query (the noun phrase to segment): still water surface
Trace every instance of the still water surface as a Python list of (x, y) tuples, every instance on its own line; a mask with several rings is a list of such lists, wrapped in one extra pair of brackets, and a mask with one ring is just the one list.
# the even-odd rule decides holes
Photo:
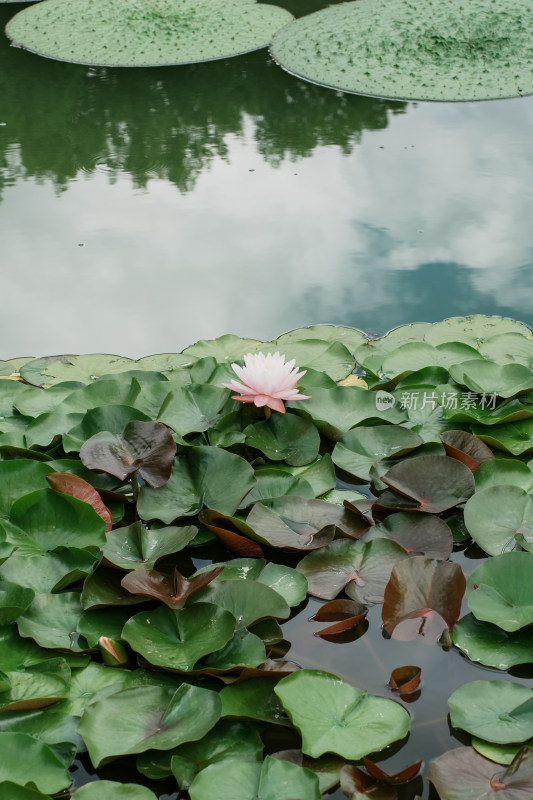
[[(2, 308), (0, 319), (1, 358), (69, 352), (114, 352), (134, 357), (161, 351), (177, 351), (200, 338), (210, 338), (229, 332), (268, 340), (287, 329), (320, 321), (351, 325), (379, 334), (400, 323), (470, 313), (505, 314), (533, 323), (533, 98), (474, 104), (405, 103), (345, 95), (299, 81), (275, 66), (264, 51), (229, 60), (170, 69), (114, 70), (56, 63), (13, 49), (0, 37), (0, 233)], [(312, 636), (315, 599), (283, 629), (293, 644), (288, 656), (306, 666), (328, 669), (381, 695), (392, 667), (413, 662), (422, 666), (424, 682), (420, 698), (410, 707), (414, 717), (408, 743), (385, 763), (394, 771), (421, 757), (427, 760), (459, 744), (448, 729), (446, 699), (461, 683), (478, 678), (509, 677), (475, 667), (452, 650), (385, 640), (380, 634), (379, 609), (372, 610), (369, 631), (355, 641), (333, 644)], [(324, 3), (300, 1), (298, 13), (321, 8)], [(14, 6), (0, 8), (1, 27), (14, 12)], [(477, 563), (459, 555), (468, 574)], [(121, 780), (140, 780), (133, 771)], [(296, 2), (281, 3), (296, 13)], [(77, 782), (89, 779), (80, 768)]]
[[(292, 327), (323, 321), (347, 324), (380, 333), (397, 324), (472, 312), (507, 314), (533, 324), (533, 151), (533, 98), (470, 104), (405, 103), (346, 95), (302, 82), (279, 69), (264, 50), (234, 59), (176, 68), (126, 70), (93, 68), (50, 61), (12, 48), (0, 37), (0, 235), (2, 270), (1, 358), (68, 352), (115, 352), (134, 357), (160, 351), (176, 351), (195, 341), (229, 332), (267, 340)], [(300, 14), (324, 6), (321, 1), (287, 0), (286, 6)], [(1, 27), (19, 6), (0, 6)]]

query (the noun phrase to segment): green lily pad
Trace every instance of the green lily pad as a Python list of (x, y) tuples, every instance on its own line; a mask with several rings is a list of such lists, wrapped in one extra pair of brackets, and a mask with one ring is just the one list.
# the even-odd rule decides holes
[(90, 546), (99, 546), (105, 543), (105, 522), (90, 505), (73, 497), (55, 492), (51, 489), (41, 489), (25, 495), (12, 504), (9, 520), (14, 524), (8, 528), (8, 539), (19, 548), (19, 554), (32, 555), (52, 550), (58, 547), (71, 547), (83, 549)]
[(101, 800), (105, 796), (106, 800), (157, 800), (156, 795), (146, 787), (137, 784), (129, 783), (121, 783), (105, 780), (99, 780), (99, 781), (88, 783), (76, 790), (72, 796), (76, 800)]
[(519, 487), (527, 492), (533, 489), (533, 472), (528, 465), (523, 462), (516, 459), (504, 458), (497, 458), (485, 462), (476, 469), (474, 475), (476, 487), (476, 492), (493, 486), (504, 485), (511, 485)]
[(235, 759), (209, 765), (195, 777), (189, 789), (191, 800), (211, 800), (215, 795), (220, 800), (248, 800), (252, 797), (262, 800), (279, 800), (279, 798), (297, 798), (301, 800), (321, 800), (318, 779), (314, 773), (307, 769), (294, 764), (267, 756), (263, 764)]
[[(32, 15), (20, 13), (10, 23), (8, 35), (16, 45), (51, 58), (77, 63), (106, 66), (158, 66), (187, 63), (224, 58), (267, 46), (276, 30), (288, 23), (293, 17), (285, 9), (252, 3), (247, 0), (227, 2), (190, 2), (186, 0), (158, 0), (157, 5), (149, 8), (140, 0), (129, 0), (113, 4), (94, 2), (89, 6), (82, 0), (73, 0), (66, 9), (59, 3), (49, 1), (49, 8), (37, 4)], [(45, 34), (58, 28), (69, 33), (61, 37)], [(99, 367), (104, 357), (96, 359), (94, 370)], [(83, 372), (89, 357), (85, 356), (81, 366)]]
[[(245, 628), (241, 628), (235, 632), (232, 638), (223, 648), (214, 652), (205, 659), (204, 664), (208, 671), (227, 671), (244, 667), (257, 667), (266, 660), (266, 650), (262, 639)], [(201, 665), (196, 666), (201, 669)]]
[(421, 100), (475, 100), (512, 97), (533, 92), (533, 79), (524, 67), (524, 58), (531, 57), (529, 42), (533, 24), (528, 3), (514, 0), (513, 4), (488, 8), (484, 3), (470, 2), (467, 12), (459, 3), (435, 4), (428, 0), (418, 4), (416, 10), (405, 0), (396, 0), (392, 3), (378, 0), (367, 0), (343, 6), (329, 8), (293, 22), (274, 37), (271, 47), (273, 58), (289, 72), (312, 82), (345, 91), (390, 98)]
[(501, 744), (523, 742), (533, 736), (533, 691), (524, 685), (498, 680), (487, 681), (477, 680), (465, 684), (455, 691), (448, 700), (450, 711), (450, 719), (452, 726), (465, 730), (475, 736), (494, 743)]
[(374, 697), (327, 672), (316, 670), (300, 670), (282, 679), (275, 689), (291, 719), (302, 735), (302, 751), (315, 758), (327, 752), (334, 752), (352, 761), (361, 758), (369, 753), (379, 751), (408, 734), (410, 715), (398, 704), (391, 700), (379, 697)]
[(333, 388), (315, 389), (310, 399), (303, 401), (293, 401), (288, 404), (288, 408), (294, 409), (304, 416), (311, 418), (321, 433), (334, 441), (338, 441), (343, 433), (358, 425), (363, 425), (378, 421), (395, 424), (405, 421), (407, 417), (406, 412), (394, 406), (381, 407), (376, 393), (356, 386), (337, 386)]
[(24, 555), (16, 552), (7, 559), (0, 567), (0, 578), (13, 582), (39, 593), (56, 592), (67, 587), (83, 578), (91, 572), (97, 558), (88, 551), (76, 548), (59, 547), (50, 552), (44, 552), (33, 555)]
[(280, 346), (287, 342), (292, 342), (310, 339), (319, 339), (334, 342), (340, 342), (350, 350), (353, 354), (357, 348), (367, 341), (367, 335), (362, 331), (355, 328), (344, 326), (328, 324), (317, 324), (306, 327), (293, 329), (277, 337), (276, 341)]
[(531, 339), (526, 337), (523, 332), (517, 333), (510, 332), (497, 335), (490, 338), (481, 344), (480, 351), (484, 358), (495, 361), (501, 364), (508, 364), (510, 361), (519, 363), (531, 368), (533, 365), (533, 343)]
[[(6, 713), (32, 709), (39, 709), (56, 703), (68, 695), (70, 678), (70, 669), (63, 658), (55, 658), (14, 671), (9, 671), (5, 673), (10, 684), (9, 688), (0, 694), (0, 721)], [(31, 733), (27, 729), (24, 733)]]
[(2, 756), (0, 763), (0, 781), (11, 781), (18, 784), (34, 787), (39, 791), (54, 794), (69, 786), (72, 780), (65, 765), (51, 748), (43, 742), (24, 733), (0, 732), (0, 749)]
[[(183, 745), (170, 752), (171, 758), (168, 763), (169, 774), (173, 774), (182, 790), (188, 789), (195, 775), (211, 764), (218, 763), (225, 763), (229, 760), (237, 758), (241, 761), (260, 762), (262, 758), (263, 744), (256, 729), (249, 724), (242, 721), (220, 720), (214, 728), (199, 742), (193, 742)], [(160, 754), (159, 762), (163, 756), (168, 754)], [(147, 763), (145, 754), (143, 763)], [(141, 755), (138, 759), (138, 767), (141, 759)]]
[(122, 637), (137, 652), (153, 665), (187, 672), (194, 668), (199, 659), (223, 647), (233, 636), (235, 628), (235, 617), (231, 613), (208, 602), (200, 602), (175, 612), (163, 604), (153, 611), (142, 612), (129, 619), (124, 626)]
[(257, 580), (274, 590), (278, 594), (282, 596), (290, 607), (298, 606), (306, 598), (308, 587), (308, 582), (304, 575), (296, 570), (282, 564), (277, 564), (273, 562), (269, 562), (261, 572)]
[(183, 355), (191, 359), (200, 359), (208, 357), (214, 357), (220, 364), (242, 359), (245, 354), (256, 352), (265, 344), (259, 340), (242, 338), (231, 334), (227, 334), (213, 340), (201, 340), (183, 350)]
[(333, 462), (340, 468), (364, 481), (371, 482), (370, 468), (384, 459), (401, 456), (423, 444), (423, 439), (415, 433), (398, 426), (381, 425), (369, 427), (360, 426), (344, 434), (335, 446), (332, 455)]
[(157, 419), (171, 428), (182, 437), (194, 432), (201, 432), (209, 429), (220, 419), (223, 410), (230, 396), (229, 390), (223, 387), (206, 384), (174, 387), (167, 395), (160, 408)]
[(19, 616), (25, 612), (32, 602), (35, 596), (35, 592), (33, 590), (9, 581), (4, 578), (0, 577), (0, 626), (8, 625), (16, 620)]
[(460, 650), (472, 661), (501, 670), (507, 670), (520, 664), (533, 663), (533, 645), (530, 632), (523, 630), (512, 632), (505, 631), (496, 625), (478, 620), (473, 614), (468, 614), (457, 622), (453, 630), (453, 643)]
[(458, 342), (444, 343), (434, 347), (424, 342), (413, 341), (402, 344), (387, 354), (383, 359), (380, 372), (390, 379), (407, 376), (411, 373), (432, 367), (443, 367), (448, 368), (456, 363), (481, 357), (477, 351), (465, 344)]
[[(476, 542), (490, 555), (496, 556), (506, 552), (519, 549), (519, 541), (527, 541), (533, 542), (533, 497), (517, 486), (496, 485), (475, 493), (466, 503), (464, 517), (466, 527)], [(519, 540), (517, 536), (524, 537)]]
[(200, 741), (191, 742), (165, 752), (150, 751), (139, 755), (136, 761), (137, 770), (150, 779), (156, 780), (174, 775), (181, 789), (188, 789), (195, 775), (206, 766), (233, 758), (252, 761), (262, 761), (263, 743), (255, 726), (245, 722), (221, 719)]
[(501, 424), (491, 425), (489, 428), (484, 425), (472, 425), (472, 432), (492, 448), (499, 449), (517, 455), (533, 451), (533, 419), (524, 419), (518, 421)]
[[(20, 670), (33, 665), (40, 664), (47, 661), (56, 661), (58, 656), (57, 652), (52, 652), (39, 646), (31, 639), (27, 639), (20, 636), (17, 627), (14, 623), (13, 625), (0, 627), (0, 669), (4, 672), (15, 671)], [(65, 654), (65, 659), (71, 659), (70, 654)]]
[(136, 611), (128, 606), (117, 606), (115, 607), (95, 608), (83, 612), (80, 616), (78, 623), (77, 630), (86, 640), (90, 648), (94, 648), (98, 647), (99, 639), (103, 636), (113, 640), (120, 640), (123, 627), (127, 621)]
[(470, 609), (476, 618), (483, 621), (491, 622), (506, 631), (513, 632), (533, 623), (533, 589), (530, 579), (533, 568), (533, 552), (508, 552), (482, 562), (472, 573), (469, 579), (467, 589), (468, 602)]
[(204, 505), (225, 515), (232, 516), (247, 493), (255, 483), (253, 468), (242, 457), (216, 447), (196, 446), (185, 456), (178, 456), (175, 460), (170, 478), (165, 485), (157, 489), (143, 486), (139, 494), (138, 512), (142, 519), (159, 519), (168, 524), (178, 517), (196, 515)]
[(310, 464), (300, 467), (284, 465), (273, 465), (275, 469), (281, 467), (284, 472), (288, 472), (300, 480), (304, 480), (311, 485), (313, 491), (313, 495), (317, 497), (334, 488), (336, 484), (336, 480), (335, 469), (331, 457), (329, 453), (325, 453)]
[(481, 348), (486, 341), (490, 341), (492, 337), (500, 336), (512, 333), (517, 333), (529, 339), (533, 338), (533, 334), (530, 328), (526, 325), (513, 319), (496, 316), (490, 316), (477, 314), (464, 317), (453, 317), (433, 324), (425, 332), (424, 339), (431, 344), (435, 345), (451, 341), (461, 341), (475, 348)]
[(187, 602), (187, 608), (193, 609), (197, 603), (204, 604), (212, 604), (231, 613), (236, 622), (237, 630), (269, 617), (280, 619), (286, 619), (290, 613), (290, 608), (284, 598), (273, 589), (259, 581), (241, 580), (223, 580), (213, 582), (192, 596)]
[(49, 488), (45, 477), (53, 471), (47, 464), (27, 459), (17, 459), (6, 461), (0, 461), (0, 480), (2, 488), (0, 495), (0, 514), (7, 516), (14, 502), (20, 498), (36, 490)]
[(110, 531), (107, 535), (107, 542), (102, 549), (102, 554), (107, 562), (124, 570), (145, 569), (150, 569), (154, 567), (157, 561), (165, 556), (178, 552), (188, 545), (195, 537), (198, 532), (197, 526), (169, 527), (154, 529), (147, 529), (139, 521), (130, 525)]
[(298, 478), (287, 472), (274, 468), (271, 466), (267, 467), (261, 466), (255, 470), (255, 478), (256, 482), (253, 488), (246, 495), (240, 505), (241, 509), (247, 508), (256, 503), (272, 500), (285, 495), (295, 495), (312, 499), (316, 496), (314, 491), (310, 484), (306, 480)]
[(122, 372), (132, 368), (135, 364), (131, 359), (107, 354), (90, 354), (86, 355), (62, 355), (45, 357), (26, 362), (21, 368), (21, 376), (31, 385), (47, 387), (65, 381), (78, 381), (86, 384), (98, 379), (102, 374)]
[[(480, 739), (476, 737), (472, 737), (472, 746), (478, 753), (486, 758), (499, 764), (506, 765), (511, 764), (516, 755), (524, 747), (523, 743), (507, 745), (497, 745)], [(532, 746), (533, 739), (524, 744), (530, 747)]]
[(284, 342), (281, 349), (276, 341), (264, 344), (260, 349), (264, 353), (281, 350), (287, 361), (294, 359), (299, 368), (309, 368), (319, 372), (323, 372), (335, 381), (341, 380), (351, 373), (355, 365), (355, 360), (347, 347), (339, 341), (330, 341), (310, 338), (304, 340)]
[(272, 461), (286, 461), (288, 465), (301, 466), (309, 464), (317, 457), (320, 444), (320, 437), (317, 429), (310, 420), (287, 412), (285, 415), (275, 414), (269, 420), (258, 422), (248, 426), (244, 430), (247, 445), (256, 449), (263, 453)]
[(310, 594), (328, 600), (334, 599), (343, 589), (353, 599), (365, 604), (382, 602), (384, 592), (394, 564), (409, 557), (404, 548), (395, 542), (385, 539), (377, 539), (366, 544), (345, 539), (339, 539), (325, 547), (307, 555), (299, 562), (297, 569), (305, 575), (308, 581)]
[(124, 670), (114, 668), (91, 662), (88, 666), (75, 672), (72, 676), (66, 699), (56, 706), (57, 710), (62, 711), (74, 717), (81, 717), (86, 707), (95, 701), (100, 700), (122, 689), (126, 678), (129, 673)]
[(66, 381), (53, 386), (46, 391), (34, 386), (25, 386), (23, 391), (17, 394), (13, 402), (13, 407), (25, 416), (35, 418), (44, 413), (52, 411), (77, 389), (83, 388), (85, 384), (77, 381)]
[(219, 695), (222, 703), (222, 717), (237, 718), (260, 720), (284, 726), (290, 726), (290, 722), (287, 717), (279, 698), (273, 690), (279, 681), (279, 677), (269, 676), (266, 671), (263, 677), (253, 677), (244, 681), (231, 684), (223, 688)]
[(37, 594), (33, 602), (26, 612), (18, 618), (17, 623), (20, 634), (25, 637), (31, 637), (41, 646), (46, 648), (68, 650), (75, 652), (85, 651), (89, 649), (87, 642), (77, 633), (77, 624), (82, 611), (79, 592), (63, 592), (59, 594)]
[(115, 756), (140, 753), (151, 748), (167, 750), (186, 742), (200, 739), (213, 727), (220, 717), (221, 703), (217, 693), (203, 688), (182, 684), (176, 690), (154, 686), (145, 686), (123, 690), (87, 706), (80, 722), (78, 730), (87, 745), (92, 763), (96, 767)]
[(496, 394), (501, 397), (507, 398), (512, 397), (518, 393), (533, 390), (533, 372), (522, 364), (498, 364), (489, 360), (477, 359), (450, 366), (450, 375), (456, 383), (466, 386), (470, 390), (480, 394)]
[(85, 579), (81, 596), (81, 605), (84, 610), (103, 608), (110, 606), (129, 606), (144, 602), (141, 598), (132, 596), (127, 589), (122, 586), (121, 581), (123, 577), (123, 573), (113, 568), (100, 565)]
[(57, 711), (55, 707), (41, 709), (17, 711), (5, 711), (0, 716), (0, 731), (8, 731), (28, 734), (40, 740), (49, 745), (53, 745), (65, 742), (69, 742), (77, 746), (79, 752), (83, 752), (85, 746), (77, 731), (78, 720), (65, 713)]

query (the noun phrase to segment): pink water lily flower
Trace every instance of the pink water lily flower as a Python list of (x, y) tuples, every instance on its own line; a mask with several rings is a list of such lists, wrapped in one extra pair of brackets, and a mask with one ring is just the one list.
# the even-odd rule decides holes
[(238, 393), (231, 398), (243, 402), (253, 403), (258, 407), (265, 406), (285, 414), (285, 407), (283, 401), (310, 399), (310, 396), (302, 395), (295, 386), (299, 379), (306, 374), (306, 370), (299, 372), (295, 365), (295, 359), (285, 363), (285, 356), (278, 352), (265, 355), (264, 353), (248, 354), (244, 356), (244, 366), (233, 363), (232, 368), (243, 383), (233, 380), (223, 386)]

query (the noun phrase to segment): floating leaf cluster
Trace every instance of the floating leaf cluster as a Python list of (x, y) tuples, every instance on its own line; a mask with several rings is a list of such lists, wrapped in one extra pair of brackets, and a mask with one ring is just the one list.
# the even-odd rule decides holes
[[(230, 336), (196, 343), (179, 354), (162, 354), (135, 360), (102, 354), (15, 359), (0, 366), (0, 497), (0, 748), (0, 790), (15, 798), (47, 798), (71, 787), (70, 768), (77, 753), (86, 751), (95, 769), (122, 757), (133, 757), (141, 774), (152, 780), (170, 778), (194, 800), (243, 797), (317, 799), (338, 784), (350, 798), (368, 794), (395, 799), (399, 783), (417, 780), (418, 763), (390, 776), (369, 757), (404, 739), (410, 730), (407, 704), (421, 695), (420, 667), (399, 665), (383, 678), (383, 696), (373, 696), (329, 672), (293, 663), (281, 627), (311, 595), (324, 601), (307, 628), (332, 644), (347, 634), (363, 635), (369, 606), (380, 606), (384, 634), (394, 639), (457, 648), (472, 660), (500, 670), (533, 662), (531, 574), (533, 550), (528, 513), (533, 472), (528, 462), (533, 439), (522, 434), (517, 454), (515, 426), (533, 424), (533, 331), (513, 320), (476, 316), (402, 327), (377, 340), (355, 329), (324, 325), (298, 329), (267, 343)], [(532, 690), (516, 681), (474, 681), (458, 689), (450, 699), (450, 724), (473, 744), (435, 759), (428, 774), (443, 800), (459, 798), (453, 781), (456, 774), (472, 780), (472, 797), (483, 797), (490, 769), (512, 800), (533, 789), (529, 743), (533, 741)], [(289, 402), (284, 415), (236, 402), (224, 385), (247, 353), (278, 351), (307, 371), (298, 386), (311, 399)], [(471, 540), (489, 556), (466, 578), (451, 551)], [(142, 785), (100, 783), (108, 797), (147, 798), (154, 795)], [(74, 798), (92, 798), (96, 788), (71, 789)], [(472, 612), (460, 618), (464, 592)], [(290, 749), (272, 746), (283, 735)]]

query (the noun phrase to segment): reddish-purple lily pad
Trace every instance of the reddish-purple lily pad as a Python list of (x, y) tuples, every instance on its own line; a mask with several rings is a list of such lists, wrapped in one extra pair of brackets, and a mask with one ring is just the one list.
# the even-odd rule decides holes
[(384, 595), (382, 618), (385, 629), (394, 638), (405, 641), (421, 636), (425, 643), (437, 643), (445, 630), (452, 629), (459, 618), (462, 600), (466, 586), (466, 581), (460, 565), (422, 556), (416, 556), (394, 565)]
[(141, 569), (130, 572), (121, 580), (121, 586), (132, 594), (155, 599), (164, 603), (172, 609), (181, 609), (189, 596), (203, 588), (222, 572), (224, 566), (220, 566), (189, 579), (184, 576), (176, 569), (171, 577), (152, 569), (148, 570)]
[(341, 599), (325, 602), (311, 619), (323, 622), (330, 621), (335, 623), (316, 632), (316, 636), (334, 636), (349, 630), (354, 627), (365, 618), (368, 612), (368, 608), (363, 604), (353, 600)]
[(475, 483), (471, 470), (459, 461), (448, 456), (425, 455), (406, 459), (393, 466), (382, 478), (383, 482), (401, 497), (396, 499), (386, 492), (379, 498), (378, 506), (403, 510), (423, 511), (437, 514), (466, 501), (475, 492)]
[(108, 431), (102, 431), (94, 435), (84, 443), (80, 451), (80, 459), (86, 467), (106, 472), (122, 480), (137, 471), (142, 479), (153, 488), (159, 488), (169, 481), (176, 447), (170, 428), (162, 423), (133, 420), (126, 425), (122, 434), (114, 434)]
[(446, 451), (447, 455), (460, 461), (473, 471), (482, 463), (490, 459), (494, 459), (494, 455), (491, 449), (480, 439), (465, 431), (455, 430), (448, 430), (441, 434), (440, 437)]
[(480, 755), (471, 747), (462, 747), (447, 752), (436, 759), (429, 766), (428, 777), (438, 792), (441, 800), (505, 800), (530, 800), (533, 796), (533, 749), (526, 747), (520, 750), (509, 767), (505, 768)]
[(343, 588), (349, 597), (362, 603), (380, 603), (393, 567), (397, 562), (409, 557), (401, 546), (390, 540), (384, 539), (377, 539), (366, 544), (345, 539), (339, 539), (329, 545), (306, 556), (299, 563), (297, 569), (307, 577), (309, 586), (309, 593), (326, 600), (333, 600)]

